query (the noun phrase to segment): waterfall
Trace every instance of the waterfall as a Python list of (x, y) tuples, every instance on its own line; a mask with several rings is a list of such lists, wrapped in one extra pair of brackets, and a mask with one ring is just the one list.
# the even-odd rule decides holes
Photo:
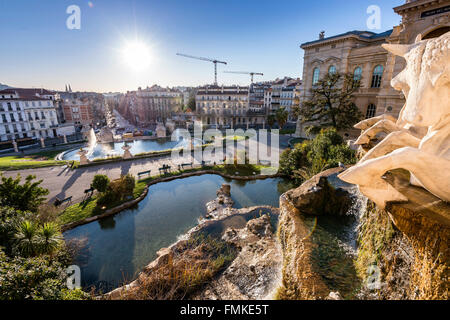
[(362, 194), (360, 192), (357, 186), (353, 186), (347, 190), (351, 195), (352, 201), (353, 199), (353, 204), (346, 215), (352, 215), (355, 219), (355, 220), (351, 227), (348, 231), (348, 236), (350, 241), (350, 245), (356, 253), (357, 249), (357, 242), (358, 236), (361, 226), (361, 219), (363, 215), (366, 211), (368, 199)]

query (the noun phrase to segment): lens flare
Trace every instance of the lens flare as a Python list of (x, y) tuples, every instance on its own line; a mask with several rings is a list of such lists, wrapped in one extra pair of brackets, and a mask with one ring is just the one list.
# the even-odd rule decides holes
[(125, 45), (122, 51), (123, 60), (126, 64), (130, 68), (135, 71), (142, 71), (146, 69), (150, 64), (151, 60), (151, 56), (149, 47), (142, 41), (136, 40), (137, 41), (130, 42)]

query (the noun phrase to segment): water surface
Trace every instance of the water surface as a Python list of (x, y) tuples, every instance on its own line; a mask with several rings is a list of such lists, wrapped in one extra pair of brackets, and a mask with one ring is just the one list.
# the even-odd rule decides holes
[(94, 285), (99, 289), (108, 290), (134, 278), (143, 267), (156, 258), (156, 252), (160, 249), (168, 246), (176, 241), (178, 236), (183, 234), (197, 224), (198, 218), (206, 213), (205, 204), (215, 198), (217, 189), (224, 183), (231, 183), (231, 192), (236, 208), (264, 205), (279, 206), (279, 196), (293, 186), (281, 178), (273, 178), (264, 180), (248, 181), (227, 180), (217, 175), (201, 175), (157, 184), (150, 187), (147, 197), (133, 210), (126, 210), (112, 217), (81, 226), (69, 231), (64, 234), (66, 240), (77, 239), (84, 239), (85, 245), (75, 261), (81, 267), (82, 283), (84, 287)]

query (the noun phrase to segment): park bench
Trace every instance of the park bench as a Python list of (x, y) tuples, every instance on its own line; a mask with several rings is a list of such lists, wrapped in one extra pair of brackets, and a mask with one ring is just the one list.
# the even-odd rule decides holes
[(56, 200), (54, 202), (54, 206), (57, 207), (61, 206), (62, 204), (67, 203), (67, 207), (72, 201), (72, 196), (66, 198), (61, 200), (62, 199), (56, 198)]
[(89, 189), (85, 189), (84, 191), (85, 197), (84, 195), (83, 201), (84, 201), (89, 198), (91, 198), (95, 190), (96, 189), (91, 186)]
[(149, 171), (143, 171), (138, 173), (137, 176), (138, 174), (138, 179), (141, 179), (141, 176), (145, 175), (149, 175), (151, 174), (151, 170), (147, 170)]
[(160, 175), (165, 174), (166, 174), (171, 170), (171, 166), (164, 164), (160, 169), (159, 167)]
[(180, 172), (181, 170), (182, 168), (184, 171), (185, 167), (190, 166), (191, 168), (193, 164), (191, 163), (182, 163), (184, 164), (179, 164), (178, 167)]

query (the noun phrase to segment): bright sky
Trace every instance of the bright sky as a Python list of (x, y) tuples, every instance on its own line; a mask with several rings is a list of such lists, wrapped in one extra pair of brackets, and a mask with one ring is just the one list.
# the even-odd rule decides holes
[[(42, 87), (62, 90), (68, 82), (74, 91), (88, 90), (101, 92), (135, 90), (139, 86), (145, 87), (156, 83), (165, 86), (196, 86), (213, 82), (213, 64), (176, 56), (177, 52), (227, 61), (228, 65), (218, 65), (218, 83), (248, 85), (250, 78), (245, 75), (224, 74), (223, 70), (263, 72), (264, 76), (254, 78), (258, 80), (269, 80), (282, 76), (302, 77), (303, 51), (298, 47), (301, 43), (317, 39), (320, 31), (325, 29), (327, 37), (352, 30), (367, 30), (366, 21), (370, 15), (365, 12), (371, 4), (381, 7), (381, 28), (373, 32), (383, 32), (399, 24), (401, 18), (392, 11), (393, 7), (403, 4), (405, 0), (323, 0), (319, 1), (303, 0), (212, 0), (94, 0), (90, 1), (70, 0), (0, 0), (0, 83), (18, 87)], [(81, 8), (81, 30), (70, 30), (66, 27), (67, 7), (74, 4)]]

